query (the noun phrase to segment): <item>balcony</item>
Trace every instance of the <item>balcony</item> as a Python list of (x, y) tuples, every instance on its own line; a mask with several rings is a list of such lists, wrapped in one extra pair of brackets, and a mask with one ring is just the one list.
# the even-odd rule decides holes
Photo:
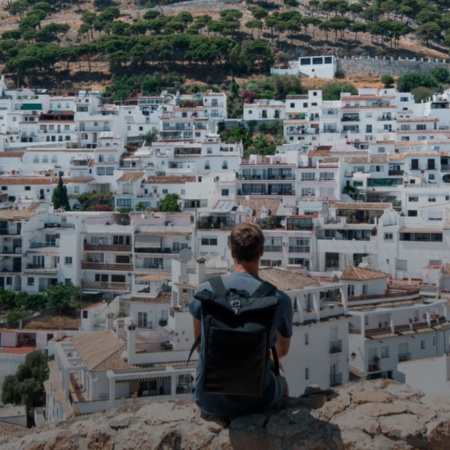
[(88, 251), (115, 252), (124, 252), (131, 253), (132, 249), (132, 245), (119, 245), (97, 244), (92, 244), (84, 243), (84, 250)]
[(342, 352), (342, 340), (338, 340), (330, 342), (330, 348), (329, 353), (331, 354), (338, 353)]
[(45, 223), (44, 226), (44, 228), (60, 228), (64, 229), (75, 228), (75, 224), (69, 223)]
[(135, 248), (134, 252), (137, 253), (159, 254), (179, 254), (181, 250), (179, 249), (175, 249), (168, 247), (163, 248), (157, 247), (137, 247), (139, 248)]
[(309, 253), (310, 251), (310, 247), (308, 246), (289, 246), (288, 248), (288, 252), (291, 253)]
[(81, 268), (84, 270), (89, 270), (112, 271), (121, 271), (132, 272), (134, 269), (132, 264), (124, 263), (120, 264), (114, 263), (89, 262), (88, 262), (82, 262)]
[(41, 265), (35, 264), (27, 264), (25, 269), (24, 270), (25, 273), (30, 272), (38, 272), (48, 274), (52, 274), (56, 275), (58, 271), (59, 270), (55, 267), (46, 267)]
[(342, 373), (336, 373), (330, 375), (330, 384), (331, 388), (332, 386), (341, 385), (342, 383)]
[(59, 247), (61, 243), (57, 242), (45, 242), (39, 241), (41, 242), (30, 242), (30, 249), (36, 249), (52, 247)]
[(84, 289), (93, 289), (111, 291), (131, 291), (131, 283), (115, 282), (104, 282), (86, 281), (82, 281), (80, 286)]
[(379, 362), (372, 361), (368, 366), (368, 372), (377, 372), (381, 370)]
[(264, 252), (281, 252), (282, 250), (282, 245), (265, 245), (264, 248)]
[(3, 228), (0, 228), (0, 235), (16, 235), (21, 234), (16, 232), (18, 231), (15, 230)]
[(403, 170), (389, 170), (388, 173), (389, 176), (403, 176), (404, 172)]
[(411, 353), (401, 353), (403, 354), (398, 354), (398, 362), (402, 362), (411, 360)]
[(420, 291), (420, 288), (404, 286), (398, 286), (393, 285), (388, 288), (383, 294), (371, 295), (348, 296), (348, 302), (355, 302), (369, 300), (379, 300), (392, 298), (407, 297), (409, 298), (418, 295)]

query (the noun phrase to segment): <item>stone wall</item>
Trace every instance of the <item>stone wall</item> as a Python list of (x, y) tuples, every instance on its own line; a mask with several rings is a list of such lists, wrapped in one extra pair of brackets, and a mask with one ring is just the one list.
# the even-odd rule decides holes
[(287, 450), (292, 449), (313, 450), (411, 450), (415, 449), (448, 450), (450, 439), (450, 402), (443, 396), (432, 403), (427, 402), (421, 393), (412, 389), (406, 385), (389, 380), (377, 380), (345, 384), (333, 390), (310, 389), (307, 394), (298, 398), (286, 398), (274, 409), (264, 413), (245, 416), (229, 420), (221, 420), (201, 416), (197, 407), (190, 401), (159, 401), (144, 403), (124, 400), (124, 405), (118, 409), (86, 416), (74, 417), (65, 422), (25, 430), (8, 424), (0, 424), (0, 449), (5, 450), (45, 450), (110, 449), (133, 450), (139, 449), (202, 450), (246, 450), (254, 448), (268, 450)]
[(450, 61), (442, 59), (416, 58), (384, 57), (343, 57), (337, 59), (337, 69), (338, 73), (349, 73), (362, 72), (382, 75), (386, 74), (402, 76), (412, 72), (426, 72), (432, 68), (442, 66), (450, 69)]

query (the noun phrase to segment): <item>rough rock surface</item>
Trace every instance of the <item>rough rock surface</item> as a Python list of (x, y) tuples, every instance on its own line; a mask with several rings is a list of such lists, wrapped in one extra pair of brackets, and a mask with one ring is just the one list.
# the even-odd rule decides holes
[(266, 413), (241, 417), (227, 421), (201, 416), (196, 406), (190, 401), (175, 401), (143, 403), (134, 402), (112, 411), (74, 418), (66, 422), (35, 428), (21, 435), (10, 432), (0, 426), (0, 449), (43, 450), (63, 450), (90, 449), (125, 450), (148, 449), (163, 450), (194, 449), (217, 450), (261, 448), (268, 450), (301, 449), (328, 450), (375, 450), (414, 449), (443, 450), (449, 448), (450, 436), (450, 405), (431, 407), (422, 402), (422, 394), (402, 384), (386, 380), (377, 380), (350, 384), (328, 391), (312, 390), (305, 396), (298, 398), (287, 398), (277, 408)]

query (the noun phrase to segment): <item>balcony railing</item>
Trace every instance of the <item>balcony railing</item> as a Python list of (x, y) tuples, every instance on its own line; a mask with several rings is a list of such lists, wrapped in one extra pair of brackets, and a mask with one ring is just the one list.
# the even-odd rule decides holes
[(82, 288), (89, 289), (107, 290), (116, 291), (128, 291), (132, 288), (130, 283), (116, 282), (102, 282), (86, 281), (82, 281), (81, 284)]
[(133, 264), (127, 263), (111, 263), (89, 262), (82, 262), (82, 269), (87, 270), (100, 270), (109, 271), (107, 270), (116, 271), (125, 271), (129, 272), (133, 271)]
[(369, 295), (349, 296), (348, 301), (352, 302), (368, 300), (374, 300), (379, 299), (400, 297), (407, 296), (411, 296), (418, 295), (421, 289), (415, 288), (406, 288), (408, 287), (401, 288), (397, 288), (393, 287), (388, 289), (387, 289), (385, 293), (381, 294), (373, 295)]
[(31, 242), (30, 245), (30, 249), (34, 249), (52, 247), (60, 247), (59, 242), (47, 242), (43, 241), (45, 242)]
[(282, 251), (282, 245), (265, 245), (264, 247), (264, 251), (267, 252), (278, 252)]
[(337, 353), (342, 352), (342, 340), (338, 340), (330, 342), (330, 348), (329, 352), (332, 353)]
[(70, 228), (75, 228), (75, 224), (71, 223), (45, 223), (44, 226), (44, 228), (61, 228), (65, 229)]
[(310, 251), (310, 247), (306, 246), (289, 246), (288, 251), (290, 253), (309, 253)]
[(368, 370), (368, 372), (376, 372), (381, 370), (380, 368), (380, 364), (375, 362), (371, 362), (373, 363), (369, 363)]
[(398, 362), (409, 361), (411, 358), (411, 353), (404, 353), (402, 354), (398, 354)]
[(119, 245), (97, 244), (91, 244), (85, 243), (84, 246), (84, 250), (89, 251), (97, 251), (118, 252), (126, 252), (130, 253), (132, 250), (132, 246), (130, 245)]

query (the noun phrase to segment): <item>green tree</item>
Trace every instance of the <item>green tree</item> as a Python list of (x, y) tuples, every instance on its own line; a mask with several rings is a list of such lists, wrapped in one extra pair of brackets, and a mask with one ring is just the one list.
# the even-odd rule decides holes
[(56, 187), (53, 192), (52, 198), (52, 202), (55, 209), (64, 208), (67, 212), (70, 208), (69, 200), (67, 192), (67, 187), (63, 183), (62, 178), (62, 174), (60, 171), (58, 183)]
[(50, 286), (44, 291), (43, 295), (47, 303), (50, 308), (55, 308), (58, 313), (67, 313), (72, 312), (75, 308), (77, 303), (81, 297), (81, 287), (76, 287), (72, 284), (64, 285), (61, 281)]
[(394, 84), (395, 80), (394, 79), (391, 75), (387, 74), (381, 76), (380, 80), (384, 85), (386, 88), (390, 87)]
[(179, 208), (178, 201), (179, 197), (178, 194), (173, 193), (175, 194), (167, 194), (164, 199), (160, 202), (158, 206), (158, 210), (162, 212), (177, 212), (181, 211), (180, 206)]
[(149, 131), (143, 136), (144, 140), (144, 145), (148, 146), (150, 145), (158, 139), (158, 135), (159, 135), (157, 131)]
[(357, 90), (351, 83), (345, 82), (327, 82), (322, 88), (322, 94), (324, 100), (339, 100), (342, 92), (349, 93), (355, 95), (359, 92)]
[(422, 101), (426, 101), (433, 97), (432, 96), (435, 92), (435, 90), (431, 88), (421, 86), (411, 90), (412, 95), (413, 94), (415, 102), (417, 103), (421, 103)]
[(26, 355), (24, 363), (20, 364), (15, 375), (9, 375), (5, 377), (2, 387), (2, 393), (1, 398), (3, 403), (23, 404), (26, 406), (28, 416), (32, 416), (35, 408), (44, 404), (45, 396), (43, 383), (48, 377), (48, 370), (47, 359), (44, 354), (39, 351), (35, 351)]
[(439, 25), (434, 22), (427, 22), (416, 29), (416, 35), (418, 39), (422, 41), (428, 46), (430, 40), (432, 40), (438, 38), (441, 32)]
[(26, 11), (30, 8), (30, 6), (27, 0), (18, 0), (10, 3), (9, 4), (7, 8), (8, 12), (12, 15), (19, 15), (20, 20), (22, 20), (23, 14)]

